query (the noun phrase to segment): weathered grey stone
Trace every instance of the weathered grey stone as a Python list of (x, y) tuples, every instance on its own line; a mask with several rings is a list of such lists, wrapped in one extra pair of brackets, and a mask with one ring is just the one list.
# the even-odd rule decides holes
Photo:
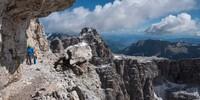
[(97, 29), (91, 28), (85, 27), (87, 28), (83, 28), (80, 34), (80, 39), (87, 42), (90, 46), (92, 50), (93, 58), (92, 57), (91, 63), (92, 63), (96, 65), (102, 65), (111, 63), (112, 61), (113, 56), (111, 51), (105, 43), (99, 34), (96, 30)]
[(64, 53), (64, 49), (62, 41), (58, 38), (56, 38), (50, 42), (50, 47), (53, 53)]
[[(1, 65), (6, 67), (9, 71), (10, 73), (14, 73), (15, 71), (24, 60), (24, 59), (26, 52), (26, 48), (27, 44), (26, 35), (27, 31), (31, 33), (28, 34), (37, 33), (37, 31), (41, 31), (40, 28), (42, 27), (34, 27), (31, 22), (31, 19), (43, 16), (47, 16), (49, 14), (54, 11), (62, 10), (65, 8), (70, 6), (73, 2), (73, 0), (56, 0), (52, 1), (48, 0), (1, 0), (0, 5), (1, 10), (0, 13), (1, 30), (2, 40), (2, 49), (1, 58), (5, 61), (1, 61)], [(37, 36), (40, 34), (36, 34), (36, 38), (38, 38), (38, 40), (40, 44), (38, 45), (42, 46), (46, 45), (41, 36)], [(35, 31), (36, 32), (31, 32), (33, 31)]]
[(33, 46), (37, 48), (39, 52), (42, 51), (47, 51), (48, 49), (47, 41), (46, 40), (43, 36), (43, 29), (41, 25), (38, 22), (37, 18), (46, 16), (55, 11), (63, 10), (68, 7), (72, 4), (74, 0), (1, 0), (0, 3), (0, 52), (0, 65), (1, 67), (5, 67), (7, 71), (4, 71), (4, 73), (1, 73), (0, 80), (1, 86), (5, 86), (11, 83), (15, 80), (20, 77), (20, 70), (19, 66), (25, 61), (26, 55), (26, 48), (28, 44)]
[[(178, 84), (186, 84), (183, 88), (176, 85), (167, 84), (168, 89), (162, 88), (165, 92), (166, 97), (158, 96), (164, 99), (176, 100), (183, 99), (187, 100), (192, 99), (198, 99), (199, 91), (195, 91), (196, 95), (195, 96), (188, 91), (186, 86), (194, 87), (195, 84), (199, 89), (199, 68), (200, 62), (198, 59), (177, 61), (171, 61), (163, 59), (155, 59), (151, 57), (147, 58), (143, 57), (126, 57), (120, 56), (116, 58), (104, 42), (96, 30), (92, 28), (84, 28), (78, 37), (57, 40), (60, 42), (54, 44), (56, 49), (61, 51), (57, 53), (64, 53), (67, 55), (59, 58), (48, 51), (48, 47), (46, 39), (42, 36), (43, 30), (42, 26), (37, 21), (37, 17), (45, 16), (54, 11), (61, 10), (68, 6), (72, 3), (72, 0), (1, 0), (0, 3), (0, 25), (0, 34), (2, 34), (2, 42), (1, 65), (6, 67), (0, 67), (0, 99), (7, 100), (29, 100), (33, 99), (40, 100), (155, 100), (155, 94), (158, 94), (155, 87), (168, 82), (169, 81)], [(42, 62), (37, 65), (29, 66), (23, 64), (20, 68), (22, 67), (21, 72), (18, 68), (20, 64), (24, 62), (27, 45), (34, 45), (40, 52), (44, 50), (45, 55), (41, 56)], [(53, 67), (53, 63), (60, 64), (59, 68)], [(20, 79), (17, 78), (18, 74), (16, 72), (22, 74)], [(174, 86), (179, 90), (171, 90)], [(67, 50), (65, 52), (61, 52), (63, 48)], [(160, 79), (166, 80), (161, 82)], [(187, 85), (190, 83), (194, 85)], [(59, 71), (55, 71), (56, 68)]]
[(80, 43), (72, 46), (70, 46), (64, 51), (67, 53), (69, 60), (70, 58), (70, 63), (71, 65), (79, 63), (82, 63), (88, 61), (92, 58), (93, 54), (92, 56), (92, 51), (90, 47), (87, 43), (83, 42)]
[(39, 53), (45, 52), (49, 50), (49, 47), (48, 42), (46, 38), (43, 26), (41, 25), (38, 19), (31, 19), (30, 24), (27, 30), (26, 31), (27, 41), (27, 45), (29, 45), (33, 47), (38, 50)]
[(200, 77), (199, 79), (200, 73), (199, 75), (200, 69), (200, 59), (188, 59), (188, 60), (172, 61), (169, 60), (157, 61), (157, 63), (159, 67), (160, 73), (162, 75), (167, 79), (172, 82), (182, 84), (186, 83), (191, 84), (200, 84)]

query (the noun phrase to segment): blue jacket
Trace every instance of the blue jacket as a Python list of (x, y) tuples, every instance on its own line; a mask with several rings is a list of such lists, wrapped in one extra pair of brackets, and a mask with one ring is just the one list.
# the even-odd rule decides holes
[(34, 48), (30, 47), (27, 48), (27, 53), (29, 56), (33, 56), (34, 54)]

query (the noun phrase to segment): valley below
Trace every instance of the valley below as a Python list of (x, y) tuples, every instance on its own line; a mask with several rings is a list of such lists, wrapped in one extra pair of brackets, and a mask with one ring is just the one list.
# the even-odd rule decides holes
[[(194, 57), (199, 56), (199, 47), (186, 44), (174, 43), (153, 40), (141, 41), (132, 45), (132, 47), (124, 49), (126, 55), (113, 53), (98, 31), (94, 28), (88, 27), (83, 28), (79, 34), (75, 36), (53, 34), (47, 37), (41, 24), (38, 19), (38, 18), (46, 16), (53, 12), (62, 10), (72, 5), (74, 1), (72, 0), (0, 0), (0, 32), (2, 39), (0, 42), (1, 53), (0, 68), (0, 100), (200, 100), (200, 58), (192, 58)], [(33, 65), (27, 65), (26, 51), (27, 45), (35, 46), (33, 47), (38, 50), (38, 63)], [(191, 57), (187, 59), (169, 59), (172, 54), (175, 58), (179, 54), (191, 52)], [(160, 44), (164, 48), (158, 48), (159, 45), (154, 45), (154, 42)], [(165, 53), (158, 53), (157, 49)], [(144, 50), (149, 51), (149, 56)], [(142, 54), (136, 56), (138, 52)], [(165, 56), (170, 56), (166, 58)]]
[(200, 56), (200, 44), (191, 43), (182, 41), (177, 42), (173, 42), (160, 40), (154, 40), (150, 39), (146, 40), (141, 40), (137, 42), (132, 44), (124, 49), (118, 52), (126, 55), (139, 56), (153, 56), (162, 57), (174, 60), (189, 59), (195, 58), (199, 58)]
[(81, 41), (87, 41), (86, 43), (91, 46), (92, 54), (93, 56), (89, 62), (94, 65), (97, 66), (96, 71), (99, 76), (101, 84), (101, 88), (105, 90), (106, 94), (104, 99), (109, 100), (169, 100), (192, 100), (199, 99), (199, 87), (198, 78), (192, 79), (198, 75), (198, 70), (200, 59), (174, 60), (170, 60), (166, 58), (161, 58), (154, 56), (150, 57), (134, 56), (128, 56), (117, 54), (113, 54), (104, 42), (100, 36), (95, 29), (90, 28), (86, 28), (82, 30), (80, 37), (72, 37), (68, 36), (60, 38), (55, 35), (51, 37), (51, 46), (53, 53), (60, 53), (62, 50), (67, 48), (71, 45), (79, 43)]

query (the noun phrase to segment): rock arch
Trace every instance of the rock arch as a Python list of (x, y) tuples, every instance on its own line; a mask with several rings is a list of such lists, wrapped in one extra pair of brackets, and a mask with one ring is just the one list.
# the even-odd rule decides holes
[[(71, 6), (74, 1), (75, 0), (1, 0), (0, 3), (0, 37), (1, 59), (0, 64), (8, 70), (10, 74), (13, 74), (17, 70), (21, 63), (23, 63), (26, 55), (27, 38), (28, 38), (27, 32), (31, 32), (31, 22), (34, 21), (36, 22), (38, 17), (44, 17), (48, 15), (52, 12), (63, 10), (66, 8)], [(32, 30), (36, 29), (37, 28), (32, 28)], [(40, 30), (39, 30), (40, 33), (42, 31)], [(34, 31), (38, 32), (38, 30)]]

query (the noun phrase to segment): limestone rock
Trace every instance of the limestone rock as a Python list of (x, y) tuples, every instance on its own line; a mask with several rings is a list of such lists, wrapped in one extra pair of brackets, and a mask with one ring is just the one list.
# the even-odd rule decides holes
[[(86, 42), (92, 50), (92, 57), (89, 63), (96, 66), (96, 72), (98, 73), (101, 83), (101, 87), (104, 91), (105, 99), (108, 100), (155, 100), (161, 98), (164, 100), (175, 100), (183, 99), (187, 100), (191, 98), (198, 98), (199, 92), (197, 91), (193, 92), (186, 90), (192, 88), (199, 89), (199, 74), (198, 76), (199, 71), (198, 69), (200, 60), (196, 59), (176, 61), (171, 61), (167, 59), (163, 58), (151, 57), (139, 57), (119, 55), (113, 55), (112, 53), (103, 41), (100, 36), (95, 29), (91, 28), (85, 28), (81, 31), (81, 35), (76, 37), (70, 38), (73, 40), (66, 39), (68, 45), (62, 47), (66, 48), (64, 49), (76, 46), (82, 42)], [(88, 71), (83, 71), (84, 68), (88, 68), (85, 66), (81, 66), (77, 65), (70, 68), (73, 70), (78, 68), (78, 72), (74, 71), (73, 72), (77, 73), (84, 72), (80, 76), (84, 75)], [(64, 63), (64, 65), (70, 67), (69, 59), (62, 62)], [(65, 39), (60, 39), (64, 42), (65, 42)], [(190, 83), (195, 84), (190, 86)], [(75, 49), (71, 51), (76, 51)], [(64, 52), (67, 53), (67, 51)]]
[(0, 57), (0, 66), (6, 68), (6, 72), (5, 70), (0, 77), (0, 83), (2, 83), (2, 86), (8, 85), (8, 84), (13, 82), (19, 75), (20, 77), (20, 65), (25, 62), (26, 52), (26, 48), (28, 44), (27, 42), (30, 42), (30, 44), (36, 46), (37, 49), (38, 47), (38, 51), (42, 50), (44, 51), (48, 49), (47, 41), (43, 38), (42, 33), (43, 35), (43, 30), (42, 26), (38, 23), (37, 18), (46, 16), (55, 11), (63, 10), (68, 7), (72, 4), (74, 0), (1, 0), (0, 3), (0, 46), (1, 50)]
[(93, 64), (98, 65), (102, 65), (107, 64), (112, 62), (113, 55), (112, 54), (112, 53), (101, 37), (97, 31), (95, 30), (97, 29), (91, 28), (85, 27), (87, 28), (83, 28), (80, 34), (81, 36), (80, 35), (81, 40), (83, 40), (87, 42), (90, 46), (92, 50), (93, 58), (91, 61)]
[(29, 45), (33, 47), (39, 51), (37, 52), (42, 52), (42, 51), (44, 52), (49, 50), (48, 42), (45, 35), (43, 27), (40, 23), (38, 19), (31, 19), (30, 24), (27, 30), (26, 31), (27, 41), (27, 45)]
[(158, 95), (159, 95), (165, 100), (194, 100), (199, 99), (200, 92), (199, 91), (199, 59), (185, 59), (187, 60), (173, 61), (168, 60), (154, 61), (156, 62), (158, 66), (158, 70), (160, 71), (158, 77), (155, 79), (154, 86), (156, 90)]
[[(89, 63), (96, 65), (97, 66), (96, 70), (99, 75), (101, 83), (101, 88), (105, 90), (106, 99), (109, 100), (144, 100), (142, 99), (152, 100), (154, 99), (153, 80), (158, 74), (158, 69), (155, 63), (151, 60), (155, 59), (153, 58), (148, 61), (144, 62), (146, 58), (137, 59), (137, 56), (136, 58), (130, 57), (114, 58), (112, 52), (111, 52), (95, 29), (91, 28), (84, 28), (81, 32), (80, 36), (76, 37), (81, 41), (77, 44), (72, 44), (66, 47), (66, 51), (65, 52), (68, 56), (73, 54), (69, 54), (68, 48), (75, 48), (80, 48), (80, 51), (85, 49), (83, 47), (82, 49), (80, 44), (85, 41), (91, 49), (92, 54), (92, 58)], [(83, 66), (82, 67), (78, 66), (72, 66), (73, 63), (68, 63), (71, 59), (69, 56), (68, 60), (63, 60), (64, 65), (66, 68), (66, 66), (70, 67), (70, 65), (73, 72), (77, 73), (77, 71), (73, 68), (78, 69), (82, 70)], [(70, 52), (79, 52), (75, 49), (74, 49)], [(84, 51), (85, 55), (86, 54), (90, 51)], [(68, 40), (62, 39), (63, 43), (64, 42)], [(79, 54), (76, 56), (80, 56), (83, 54)], [(73, 37), (74, 41), (77, 39)], [(80, 74), (83, 75), (85, 74)]]
[[(53, 0), (55, 1), (47, 0), (19, 0), (1, 0), (0, 5), (1, 10), (0, 13), (0, 21), (2, 40), (2, 53), (1, 58), (5, 61), (1, 61), (1, 65), (6, 67), (9, 71), (10, 73), (14, 73), (15, 71), (24, 60), (24, 57), (26, 53), (26, 49), (27, 43), (25, 32), (26, 34), (26, 30), (33, 31), (41, 31), (36, 27), (32, 26), (32, 22), (29, 30), (28, 27), (30, 25), (31, 19), (43, 16), (46, 16), (52, 12), (60, 10), (62, 10), (65, 8), (70, 6), (73, 2), (73, 0)], [(40, 37), (38, 38), (41, 43), (40, 45), (45, 45), (43, 41)]]
[(66, 49), (65, 50), (65, 54), (64, 54), (65, 56), (60, 58), (54, 65), (56, 66), (54, 68), (58, 71), (63, 71), (61, 70), (65, 71), (66, 69), (70, 69), (77, 75), (81, 75), (85, 72), (87, 72), (87, 70), (88, 66), (84, 64), (87, 64), (88, 62), (92, 57), (92, 51), (90, 47), (87, 43), (83, 42), (77, 44), (76, 45), (70, 46)]
[(70, 63), (71, 65), (79, 63), (82, 63), (88, 61), (92, 58), (92, 51), (90, 47), (87, 43), (83, 42), (80, 43), (72, 46), (69, 46), (65, 51), (68, 55), (68, 59), (70, 59)]
[(174, 61), (166, 60), (161, 61), (157, 61), (157, 63), (161, 72), (160, 71), (161, 75), (162, 75), (170, 81), (175, 83), (184, 84), (182, 83), (193, 84), (200, 84), (200, 78), (199, 80), (200, 73), (199, 75), (200, 67), (200, 59), (187, 59), (189, 60), (185, 59), (187, 60)]
[(70, 46), (73, 45), (77, 44), (81, 42), (79, 37), (74, 36), (70, 36), (66, 34), (64, 34), (54, 33), (50, 35), (49, 34), (48, 39), (50, 43), (50, 47), (53, 53), (60, 53), (62, 52), (63, 54), (64, 49), (65, 49)]
[[(63, 35), (63, 37), (57, 34), (50, 36), (49, 40), (50, 40), (51, 45), (50, 46), (52, 51), (54, 52), (56, 49), (54, 48), (59, 47), (60, 49), (60, 47), (65, 49), (70, 46), (73, 45), (77, 44), (81, 42), (86, 42), (90, 47), (92, 51), (92, 56), (91, 63), (95, 64), (96, 65), (102, 65), (111, 63), (112, 61), (113, 56), (112, 53), (99, 34), (96, 30), (92, 28), (87, 27), (82, 29), (80, 35), (78, 36), (71, 36), (71, 37)], [(59, 41), (62, 41), (62, 43), (57, 42)], [(58, 37), (59, 39), (59, 40), (57, 39)], [(60, 46), (61, 45), (63, 46)]]
[(58, 38), (55, 38), (54, 40), (50, 42), (50, 47), (53, 53), (63, 53), (64, 51), (63, 45), (62, 41)]
[[(30, 66), (22, 65), (22, 76), (19, 80), (12, 82), (11, 80), (10, 84), (1, 86), (3, 87), (0, 91), (0, 95), (3, 99), (18, 100), (27, 100), (31, 99), (42, 100), (102, 100), (156, 100), (160, 98), (164, 100), (180, 100), (178, 99), (188, 100), (199, 99), (199, 77), (198, 75), (199, 71), (198, 69), (200, 60), (196, 59), (176, 61), (171, 61), (167, 59), (154, 57), (137, 57), (121, 55), (115, 55), (110, 52), (103, 41), (100, 37), (94, 30), (90, 29), (84, 30), (83, 28), (83, 34), (77, 37), (68, 38), (68, 37), (64, 39), (58, 38), (61, 44), (63, 51), (58, 53), (64, 53), (66, 56), (57, 56), (57, 54), (49, 53), (48, 56), (42, 56), (43, 62), (34, 66)], [(66, 39), (66, 47), (62, 45), (65, 39)], [(57, 49), (58, 45), (57, 44), (53, 46)], [(0, 69), (5, 76), (4, 71)], [(99, 48), (100, 46), (102, 49), (101, 51)], [(3, 80), (6, 82), (8, 80)]]
[[(51, 49), (58, 50), (60, 51), (55, 53), (62, 53), (66, 56), (57, 56), (50, 52), (48, 52), (48, 47), (46, 39), (43, 36), (43, 29), (36, 19), (39, 17), (46, 16), (54, 11), (62, 10), (72, 4), (73, 0), (0, 0), (0, 29), (2, 41), (0, 45), (2, 49), (1, 54), (1, 59), (0, 76), (0, 100), (32, 100), (30, 99), (39, 100), (154, 100), (159, 97), (165, 100), (174, 100), (181, 99), (186, 100), (199, 99), (199, 71), (200, 61), (197, 59), (174, 61), (152, 57), (135, 57), (120, 55), (114, 55), (107, 46), (96, 30), (92, 28), (84, 28), (81, 32), (80, 36), (63, 38), (64, 39), (58, 38), (55, 42), (51, 42)], [(41, 58), (43, 61), (36, 65), (28, 66), (24, 63), (26, 52), (26, 47), (29, 43), (35, 46), (40, 52), (45, 54)]]
[(169, 89), (166, 94), (166, 98), (169, 100), (199, 100), (200, 99), (200, 95), (198, 91), (199, 91), (199, 87), (193, 88), (188, 88), (190, 87), (186, 88), (180, 89), (177, 88)]
[[(157, 66), (156, 65), (153, 61), (145, 62), (142, 63), (138, 62), (138, 59), (130, 58), (126, 57), (124, 58), (117, 58), (113, 61), (115, 61), (116, 70), (119, 75), (123, 78), (124, 84), (128, 93), (130, 97), (130, 100), (152, 100), (156, 99), (154, 97), (153, 83), (153, 80), (158, 74)], [(144, 59), (146, 58), (141, 58)]]

